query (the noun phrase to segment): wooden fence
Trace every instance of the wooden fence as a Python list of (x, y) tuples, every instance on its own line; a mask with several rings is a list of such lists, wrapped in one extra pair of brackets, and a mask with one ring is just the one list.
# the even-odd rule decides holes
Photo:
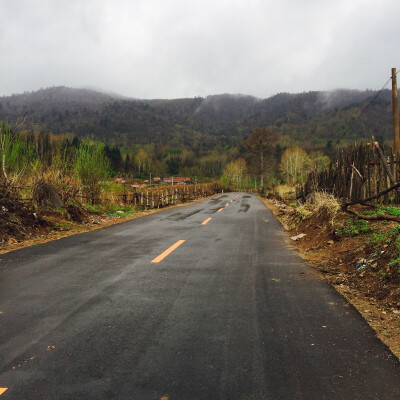
[(340, 151), (336, 163), (332, 164), (328, 170), (320, 173), (310, 173), (305, 184), (297, 188), (296, 195), (299, 198), (304, 198), (310, 193), (314, 191), (326, 191), (334, 194), (345, 202), (361, 203), (378, 200), (382, 204), (399, 204), (400, 197), (397, 190), (391, 190), (396, 188), (396, 183), (399, 182), (399, 157), (394, 155), (391, 148), (385, 150), (380, 148), (376, 142), (372, 141), (369, 143), (361, 142), (360, 144), (351, 146)]
[(139, 206), (145, 208), (161, 208), (169, 205), (173, 205), (206, 197), (222, 192), (222, 187), (218, 182), (206, 184), (165, 186), (144, 188), (134, 188), (130, 186), (121, 186), (119, 192), (103, 190), (95, 199), (86, 196), (84, 187), (74, 186), (49, 185), (42, 182), (40, 191), (34, 186), (13, 187), (12, 190), (7, 190), (7, 196), (16, 201), (21, 201), (38, 205), (45, 205), (50, 203), (55, 206), (59, 207), (58, 198), (62, 204), (72, 199), (82, 203), (103, 204), (130, 205)]
[[(124, 193), (116, 193), (112, 194), (105, 192), (95, 201), (104, 204), (119, 204), (140, 206), (146, 208), (159, 208), (195, 200), (213, 195), (222, 191), (222, 187), (217, 183), (210, 184), (182, 185), (169, 186), (165, 187), (133, 188), (126, 185)], [(82, 194), (76, 195), (88, 201), (89, 199)]]

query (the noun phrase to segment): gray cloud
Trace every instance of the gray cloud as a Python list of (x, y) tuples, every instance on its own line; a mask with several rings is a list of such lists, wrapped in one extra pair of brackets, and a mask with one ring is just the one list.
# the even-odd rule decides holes
[(400, 66), (399, 38), (400, 28), (396, 19), (400, 12), (400, 3), (396, 0), (286, 0), (203, 0), (199, 1), (181, 0), (68, 0), (1, 0), (0, 5), (2, 20), (0, 27), (0, 96), (52, 86), (64, 85), (72, 87), (92, 86), (138, 98), (169, 98), (202, 96), (218, 93), (241, 93), (264, 97), (280, 92), (295, 92), (341, 88), (366, 89), (379, 89), (390, 75), (390, 67)]

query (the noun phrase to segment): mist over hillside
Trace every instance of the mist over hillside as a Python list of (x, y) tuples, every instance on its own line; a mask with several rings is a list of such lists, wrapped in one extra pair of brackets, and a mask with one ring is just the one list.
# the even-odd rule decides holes
[(182, 99), (169, 100), (159, 99), (147, 100), (126, 98), (89, 89), (76, 89), (64, 87), (53, 87), (47, 89), (4, 97), (0, 97), (0, 119), (7, 120), (12, 123), (26, 115), (26, 122), (34, 125), (36, 130), (58, 134), (71, 133), (81, 136), (91, 134), (108, 143), (126, 145), (150, 143), (191, 146), (195, 141), (199, 148), (209, 148), (218, 144), (225, 145), (236, 145), (256, 126), (274, 126), (278, 134), (289, 135), (295, 140), (325, 142), (329, 140), (351, 140), (372, 133), (389, 139), (391, 130), (391, 93), (387, 90), (382, 92), (360, 119), (360, 114), (377, 92), (371, 90), (363, 91), (342, 89), (329, 92), (310, 92), (294, 94), (283, 93), (264, 99), (238, 94), (224, 94)]

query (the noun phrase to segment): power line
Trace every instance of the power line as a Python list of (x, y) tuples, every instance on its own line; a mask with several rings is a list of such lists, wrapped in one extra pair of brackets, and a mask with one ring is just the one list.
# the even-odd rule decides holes
[[(387, 82), (384, 85), (378, 93), (373, 97), (369, 103), (361, 112), (358, 117), (359, 118), (363, 115), (365, 111), (369, 108), (376, 99), (382, 92), (386, 87), (388, 84), (393, 78), (393, 76), (391, 76)], [(398, 73), (399, 75), (400, 70), (399, 70), (394, 77), (397, 77)]]

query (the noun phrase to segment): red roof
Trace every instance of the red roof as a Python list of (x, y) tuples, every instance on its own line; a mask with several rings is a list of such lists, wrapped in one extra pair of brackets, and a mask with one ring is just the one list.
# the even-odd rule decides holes
[(172, 178), (164, 178), (164, 181), (170, 181), (176, 183), (174, 182), (178, 183), (182, 182), (191, 181), (191, 179), (187, 177), (172, 177), (174, 178), (170, 177)]

